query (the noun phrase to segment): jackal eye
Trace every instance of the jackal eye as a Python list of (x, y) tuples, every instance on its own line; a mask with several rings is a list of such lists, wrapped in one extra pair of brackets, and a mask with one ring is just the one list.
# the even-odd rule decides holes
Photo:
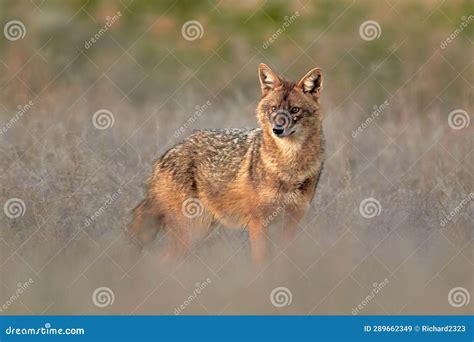
[(300, 110), (300, 108), (298, 107), (292, 107), (291, 109), (291, 113), (298, 113)]
[(276, 106), (272, 106), (271, 108), (273, 112), (276, 111), (277, 107)]

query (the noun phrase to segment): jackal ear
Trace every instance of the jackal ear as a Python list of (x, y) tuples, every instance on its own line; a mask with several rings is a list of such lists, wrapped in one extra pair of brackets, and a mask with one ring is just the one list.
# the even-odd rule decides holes
[(273, 90), (281, 84), (281, 81), (277, 74), (276, 74), (265, 64), (260, 62), (258, 72), (259, 70), (259, 78), (263, 95), (265, 96), (269, 91)]
[(304, 93), (308, 93), (313, 96), (317, 98), (319, 97), (322, 87), (323, 83), (322, 72), (320, 68), (315, 68), (311, 70), (297, 83), (297, 87), (303, 90)]

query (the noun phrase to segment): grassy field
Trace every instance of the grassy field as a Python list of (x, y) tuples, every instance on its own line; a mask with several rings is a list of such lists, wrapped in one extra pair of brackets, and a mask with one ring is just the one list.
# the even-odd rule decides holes
[[(0, 4), (0, 20), (4, 29), (0, 41), (0, 203), (4, 209), (0, 218), (0, 314), (469, 314), (473, 304), (464, 299), (473, 292), (474, 149), (473, 86), (474, 18), (470, 1), (426, 1), (340, 1), (210, 2), (159, 2), (156, 6), (137, 1), (12, 2)], [(158, 257), (166, 236), (140, 252), (125, 234), (133, 208), (142, 199), (154, 159), (197, 128), (255, 127), (255, 107), (260, 95), (256, 66), (263, 61), (287, 78), (298, 79), (311, 68), (320, 66), (325, 74), (322, 101), (325, 111), (324, 128), (327, 144), (327, 157), (318, 192), (295, 241), (288, 249), (281, 249), (275, 237), (281, 227), (272, 227), (272, 254), (264, 269), (256, 271), (250, 263), (247, 231), (220, 228), (193, 249), (193, 253), (179, 265), (162, 266)], [(283, 304), (275, 303), (274, 290), (282, 287)], [(15, 31), (5, 30), (16, 19)]]

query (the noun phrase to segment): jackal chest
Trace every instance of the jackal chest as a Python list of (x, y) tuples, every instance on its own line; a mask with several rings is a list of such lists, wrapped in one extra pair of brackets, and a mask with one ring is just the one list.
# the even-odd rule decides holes
[(268, 188), (264, 191), (258, 192), (259, 199), (263, 206), (271, 207), (288, 206), (298, 206), (307, 203), (311, 200), (313, 190), (312, 183), (312, 179), (309, 178), (301, 182), (293, 183), (279, 183), (275, 182), (274, 186)]

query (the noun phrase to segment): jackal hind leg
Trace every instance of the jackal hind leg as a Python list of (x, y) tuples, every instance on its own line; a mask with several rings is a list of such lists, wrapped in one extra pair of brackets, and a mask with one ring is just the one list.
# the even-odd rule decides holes
[(159, 219), (157, 211), (154, 207), (150, 200), (144, 199), (134, 210), (134, 218), (132, 223), (129, 227), (129, 234), (134, 238), (141, 244), (144, 245), (152, 241), (155, 237), (160, 227)]
[(162, 262), (165, 263), (185, 258), (189, 253), (191, 246), (190, 230), (191, 228), (190, 220), (180, 216), (176, 217), (165, 217), (166, 235), (167, 243), (164, 250), (162, 254)]

